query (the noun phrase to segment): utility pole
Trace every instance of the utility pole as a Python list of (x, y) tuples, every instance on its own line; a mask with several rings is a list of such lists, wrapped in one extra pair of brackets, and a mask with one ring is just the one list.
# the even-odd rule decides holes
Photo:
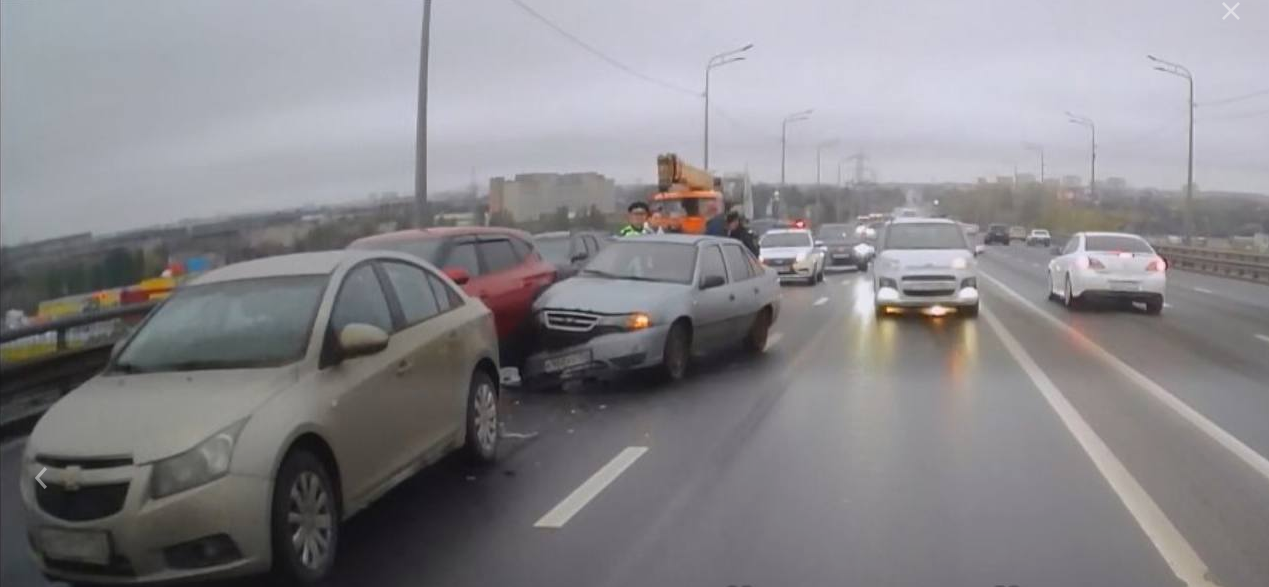
[(786, 179), (786, 163), (787, 141), (787, 126), (792, 122), (807, 120), (814, 110), (810, 109), (806, 110), (787, 115), (783, 120), (782, 124), (781, 141), (781, 176), (780, 181), (781, 185), (785, 185)]
[(1194, 226), (1193, 215), (1193, 157), (1194, 87), (1192, 73), (1184, 66), (1158, 58), (1152, 55), (1147, 55), (1148, 59), (1159, 64), (1154, 69), (1184, 78), (1188, 81), (1188, 147), (1186, 193), (1184, 215), (1184, 242), (1187, 246), (1191, 244)]
[(1083, 116), (1073, 114), (1068, 111), (1066, 113), (1071, 123), (1086, 127), (1090, 130), (1090, 179), (1089, 190), (1090, 200), (1096, 200), (1095, 184), (1096, 138), (1094, 121), (1090, 118)]
[(752, 48), (754, 44), (750, 43), (744, 47), (712, 56), (707, 63), (705, 71), (704, 108), (704, 168), (707, 172), (710, 168), (709, 159), (709, 124), (710, 118), (709, 114), (710, 92), (710, 72), (715, 68), (746, 59), (742, 56), (737, 57), (733, 55), (744, 52)]
[(415, 228), (423, 228), (429, 226), (432, 220), (427, 197), (427, 117), (428, 75), (430, 32), (430, 20), (432, 0), (423, 0), (423, 11), (418, 86), (418, 109), (416, 121), (415, 216)]

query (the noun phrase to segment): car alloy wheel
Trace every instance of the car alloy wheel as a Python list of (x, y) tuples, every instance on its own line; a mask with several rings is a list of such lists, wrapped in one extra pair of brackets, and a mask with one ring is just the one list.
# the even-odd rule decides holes
[(331, 506), (330, 494), (323, 481), (313, 471), (303, 471), (296, 477), (289, 493), (289, 506), (287, 516), (288, 529), (292, 546), (300, 563), (312, 570), (320, 569), (326, 562), (330, 554), (334, 521)]
[(272, 538), (274, 565), (273, 572), (278, 583), (286, 584), (311, 585), (323, 579), (333, 566), (339, 540), (340, 503), (329, 473), (321, 460), (308, 450), (298, 449), (288, 455), (279, 470), (273, 491)]
[(490, 463), (496, 460), (497, 448), (499, 438), (498, 397), (497, 391), (491, 378), (481, 370), (473, 373), (469, 394), (467, 414), (467, 439), (466, 447), (469, 459), (473, 462), (483, 464)]

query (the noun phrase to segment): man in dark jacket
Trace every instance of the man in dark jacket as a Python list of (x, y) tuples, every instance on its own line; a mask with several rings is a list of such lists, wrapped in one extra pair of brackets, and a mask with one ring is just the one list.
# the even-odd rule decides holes
[(738, 240), (756, 256), (759, 255), (759, 246), (752, 232), (744, 224), (742, 215), (738, 211), (733, 211), (726, 214), (726, 236)]

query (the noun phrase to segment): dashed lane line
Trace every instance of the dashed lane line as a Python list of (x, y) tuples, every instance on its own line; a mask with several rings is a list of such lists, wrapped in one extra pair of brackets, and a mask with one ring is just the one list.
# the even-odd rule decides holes
[(1264, 342), (1269, 343), (1269, 336), (1262, 334), (1255, 334), (1254, 337)]
[(1032, 381), (1035, 386), (1092, 461), (1177, 577), (1190, 587), (1213, 587), (1217, 584), (1207, 579), (1208, 567), (1163, 511), (1026, 351), (991, 312), (984, 307), (983, 317), (1010, 354)]
[(639, 458), (648, 451), (648, 447), (630, 446), (620, 452), (535, 523), (533, 527), (555, 529), (562, 528), (566, 523), (618, 477)]
[(1269, 481), (1269, 460), (1226, 431), (1155, 382), (1114, 355), (1085, 335), (1056, 317), (1042, 310), (1023, 296), (999, 280), (980, 271), (979, 276), (989, 281), (1020, 305), (1043, 318), (1046, 322), (1064, 332), (1085, 351), (1097, 357), (1158, 401), (1171, 409), (1221, 446), (1236, 456), (1264, 478)]
[(830, 298), (826, 297), (820, 297), (820, 298), (816, 300), (813, 304), (815, 306), (821, 306), (828, 302)]
[(1203, 293), (1206, 294), (1212, 294), (1215, 293), (1211, 290), (1206, 288), (1200, 287), (1193, 287), (1192, 289), (1197, 292)]

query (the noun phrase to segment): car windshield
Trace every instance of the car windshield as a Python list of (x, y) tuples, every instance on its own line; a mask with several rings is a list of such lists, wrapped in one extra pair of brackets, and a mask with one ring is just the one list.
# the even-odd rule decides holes
[(113, 371), (135, 373), (142, 372), (275, 367), (296, 361), (304, 355), (318, 305), (328, 279), (326, 275), (297, 276), (248, 279), (192, 286), (182, 290), (163, 303), (134, 335), (112, 366)]
[(430, 263), (437, 263), (440, 249), (443, 242), (441, 238), (414, 238), (412, 239), (376, 239), (365, 241), (358, 241), (349, 246), (348, 249), (369, 250), (381, 250), (397, 252), (412, 255)]
[(791, 247), (810, 247), (813, 243), (812, 239), (808, 233), (797, 232), (795, 233), (768, 233), (763, 236), (760, 241), (760, 247), (768, 248)]
[(967, 249), (968, 245), (963, 230), (954, 224), (940, 223), (898, 223), (889, 225), (886, 231), (885, 249)]
[(537, 249), (543, 259), (550, 263), (561, 265), (570, 263), (570, 239), (567, 237), (539, 237), (534, 239)]
[(696, 246), (687, 244), (656, 242), (639, 242), (635, 240), (620, 240), (603, 249), (581, 272), (587, 276), (609, 279), (668, 282), (690, 284), (695, 270)]
[(856, 225), (850, 224), (825, 224), (819, 228), (816, 234), (818, 239), (823, 240), (853, 240), (857, 238), (856, 231)]
[(1147, 241), (1134, 236), (1120, 235), (1087, 235), (1085, 243), (1085, 250), (1096, 252), (1118, 252), (1141, 253), (1154, 253)]

